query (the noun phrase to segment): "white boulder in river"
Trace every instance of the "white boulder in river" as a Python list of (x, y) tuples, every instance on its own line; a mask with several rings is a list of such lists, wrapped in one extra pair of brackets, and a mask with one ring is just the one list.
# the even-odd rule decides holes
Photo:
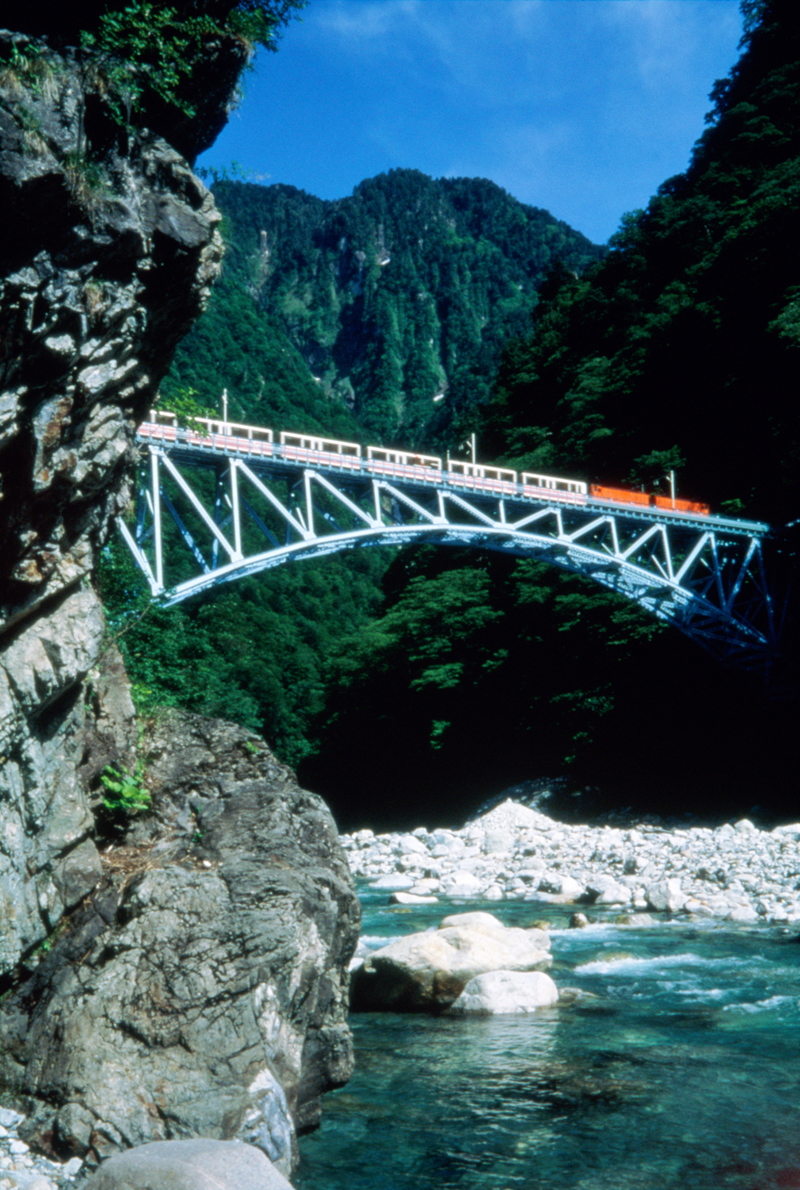
[(451, 1015), (481, 1015), (529, 1013), (543, 1007), (551, 1007), (559, 1001), (559, 993), (555, 983), (546, 973), (539, 971), (526, 972), (499, 970), (478, 976), (470, 981), (459, 996), (447, 1011)]
[(459, 996), (471, 979), (488, 972), (505, 971), (532, 972), (550, 967), (549, 938), (545, 930), (507, 927), (491, 914), (482, 911), (445, 917), (437, 929), (405, 936), (370, 954), (351, 974), (351, 1008), (355, 1011), (440, 1012), (448, 1008)]

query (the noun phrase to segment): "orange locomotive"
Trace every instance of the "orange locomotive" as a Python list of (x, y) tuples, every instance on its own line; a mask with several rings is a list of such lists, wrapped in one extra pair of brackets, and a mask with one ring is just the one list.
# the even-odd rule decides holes
[(697, 515), (710, 515), (710, 505), (687, 500), (610, 487), (592, 484), (589, 489), (590, 496), (598, 500), (639, 505), (647, 507), (654, 507), (671, 511), (687, 512)]

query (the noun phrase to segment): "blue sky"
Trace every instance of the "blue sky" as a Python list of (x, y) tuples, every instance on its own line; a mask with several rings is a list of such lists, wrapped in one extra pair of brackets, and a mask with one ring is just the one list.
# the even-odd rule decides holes
[(710, 88), (736, 62), (742, 23), (737, 0), (311, 0), (301, 17), (286, 29), (278, 54), (261, 53), (247, 79), (244, 101), (201, 164), (222, 169), (235, 161), (254, 182), (291, 184), (326, 200), (347, 196), (360, 181), (395, 167), (418, 169), (431, 176), (488, 177), (525, 203), (546, 208), (597, 242), (606, 242), (625, 212), (645, 205), (662, 180), (686, 168), (693, 143), (703, 130)]

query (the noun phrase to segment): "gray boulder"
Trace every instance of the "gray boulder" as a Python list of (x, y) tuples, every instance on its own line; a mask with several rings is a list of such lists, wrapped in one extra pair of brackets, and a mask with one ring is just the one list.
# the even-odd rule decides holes
[(290, 1184), (260, 1150), (245, 1144), (200, 1138), (192, 1140), (159, 1142), (137, 1147), (110, 1158), (85, 1184), (85, 1190), (291, 1190)]
[(682, 908), (687, 898), (682, 889), (680, 878), (667, 878), (647, 885), (645, 891), (647, 902), (650, 907), (658, 911), (677, 912)]

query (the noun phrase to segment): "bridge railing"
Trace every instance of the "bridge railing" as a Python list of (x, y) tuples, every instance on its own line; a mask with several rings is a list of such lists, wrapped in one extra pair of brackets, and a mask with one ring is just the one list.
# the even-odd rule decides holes
[(312, 467), (324, 467), (372, 478), (401, 480), (459, 492), (532, 502), (543, 501), (563, 507), (581, 505), (606, 510), (610, 507), (661, 521), (702, 521), (739, 532), (767, 532), (768, 525), (713, 515), (707, 505), (685, 500), (651, 495), (630, 490), (588, 485), (582, 481), (531, 473), (520, 473), (496, 466), (448, 459), (445, 470), (441, 459), (408, 451), (370, 446), (363, 449), (356, 443), (281, 431), (276, 442), (272, 429), (207, 417), (190, 417), (188, 426), (180, 425), (177, 413), (167, 410), (150, 410), (150, 421), (139, 426), (139, 436), (154, 443), (242, 457), (257, 457)]

